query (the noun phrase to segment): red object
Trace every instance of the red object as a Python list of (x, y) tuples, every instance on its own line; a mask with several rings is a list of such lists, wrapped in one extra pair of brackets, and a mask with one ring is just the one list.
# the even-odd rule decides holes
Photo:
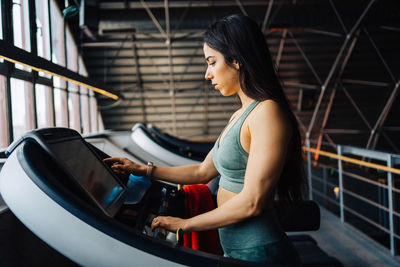
[[(184, 185), (185, 199), (185, 218), (190, 218), (209, 211), (215, 208), (215, 204), (211, 193), (209, 189), (206, 185), (202, 184), (196, 185)], [(199, 250), (206, 252), (217, 254), (219, 249), (219, 236), (217, 230), (210, 230), (206, 231), (193, 232), (184, 234), (184, 246), (192, 249)]]

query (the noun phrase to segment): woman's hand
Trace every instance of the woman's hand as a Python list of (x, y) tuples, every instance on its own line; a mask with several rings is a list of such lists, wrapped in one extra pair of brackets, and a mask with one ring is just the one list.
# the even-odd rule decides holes
[(126, 176), (130, 174), (135, 174), (133, 175), (141, 176), (145, 175), (146, 171), (146, 166), (141, 165), (137, 164), (126, 158), (120, 158), (116, 157), (114, 158), (107, 158), (103, 160), (103, 161), (111, 167), (113, 171), (119, 174)]
[(156, 228), (160, 227), (165, 229), (174, 233), (179, 229), (182, 229), (184, 233), (188, 230), (186, 228), (187, 220), (176, 217), (164, 216), (159, 216), (155, 218), (154, 218), (151, 225), (152, 232)]

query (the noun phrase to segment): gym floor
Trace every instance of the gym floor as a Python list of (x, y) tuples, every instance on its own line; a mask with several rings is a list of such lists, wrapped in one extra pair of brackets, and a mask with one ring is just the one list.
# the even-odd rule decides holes
[(330, 256), (334, 257), (340, 261), (345, 267), (366, 267), (370, 266), (389, 267), (400, 266), (400, 257), (394, 257), (390, 254), (390, 250), (386, 249), (375, 241), (368, 237), (352, 226), (346, 223), (341, 223), (340, 218), (320, 206), (321, 214), (321, 225), (319, 230), (314, 232), (296, 232), (290, 234), (307, 234), (314, 238), (317, 242), (318, 246)]

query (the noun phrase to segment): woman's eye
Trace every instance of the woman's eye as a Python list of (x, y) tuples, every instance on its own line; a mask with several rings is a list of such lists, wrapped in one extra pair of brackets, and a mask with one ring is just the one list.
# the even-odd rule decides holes
[(209, 65), (211, 65), (211, 66), (215, 65), (215, 62), (210, 62)]

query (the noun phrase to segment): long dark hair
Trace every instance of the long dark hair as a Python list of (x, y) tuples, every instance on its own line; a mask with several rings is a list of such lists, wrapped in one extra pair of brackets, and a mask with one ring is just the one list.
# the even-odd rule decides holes
[(301, 147), (301, 139), (296, 118), (291, 110), (282, 88), (280, 81), (275, 71), (267, 44), (264, 36), (256, 22), (246, 16), (235, 14), (223, 18), (213, 23), (204, 34), (204, 42), (210, 47), (220, 52), (224, 57), (227, 64), (232, 66), (235, 61), (239, 64), (239, 78), (241, 87), (244, 93), (251, 98), (260, 101), (270, 99), (280, 104), (287, 114), (292, 124), (293, 131), (288, 156), (281, 175), (277, 185), (277, 193), (279, 200), (290, 202), (302, 199), (304, 190), (306, 185), (305, 180)]

